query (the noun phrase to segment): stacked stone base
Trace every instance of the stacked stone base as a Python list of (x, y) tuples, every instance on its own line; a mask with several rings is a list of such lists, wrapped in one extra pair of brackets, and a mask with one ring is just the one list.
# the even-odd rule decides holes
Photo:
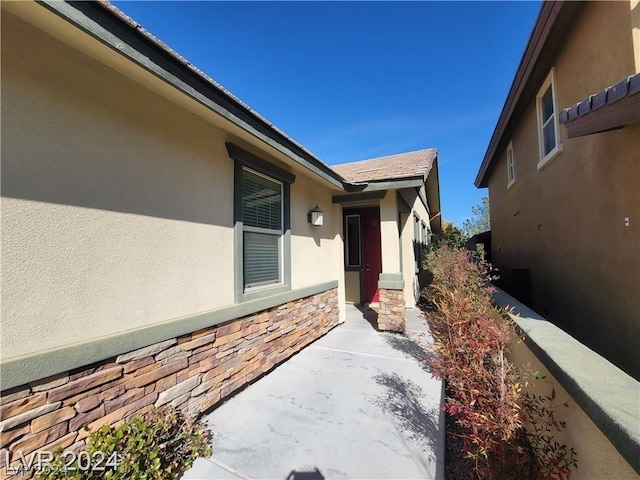
[(378, 316), (377, 322), (379, 331), (404, 332), (406, 323), (405, 314), (405, 304), (403, 292), (402, 290), (389, 289), (379, 288), (379, 305), (377, 310)]
[(35, 476), (35, 471), (19, 472), (24, 459), (28, 460), (38, 451), (54, 451), (59, 448), (79, 452), (85, 448), (88, 434), (83, 428), (87, 425), (92, 432), (103, 425), (119, 425), (134, 416), (168, 404), (194, 418), (245, 385), (268, 371), (337, 325), (339, 318), (337, 289), (327, 291), (218, 326), (208, 328), (169, 340), (33, 383), (2, 392), (0, 412), (0, 478), (25, 479)]

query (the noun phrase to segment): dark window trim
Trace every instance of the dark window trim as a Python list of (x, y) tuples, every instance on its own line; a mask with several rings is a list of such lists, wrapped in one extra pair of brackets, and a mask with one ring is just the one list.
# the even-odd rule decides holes
[[(226, 144), (230, 156), (234, 161), (234, 299), (237, 304), (286, 292), (291, 290), (291, 238), (290, 215), (291, 211), (290, 198), (290, 185), (295, 180), (295, 176), (231, 143)], [(242, 218), (242, 185), (243, 171), (246, 167), (282, 182), (283, 186), (283, 210), (282, 259), (282, 282), (274, 285), (270, 285), (245, 291), (244, 280), (243, 236), (244, 232)]]
[(230, 142), (225, 143), (229, 157), (234, 160), (240, 162), (245, 166), (265, 175), (278, 180), (283, 183), (291, 184), (295, 182), (295, 175), (277, 166)]

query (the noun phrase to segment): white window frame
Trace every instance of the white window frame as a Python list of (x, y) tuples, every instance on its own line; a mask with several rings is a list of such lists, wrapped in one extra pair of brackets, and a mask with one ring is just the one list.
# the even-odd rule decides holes
[[(553, 67), (546, 78), (538, 92), (536, 99), (537, 124), (538, 128), (539, 160), (537, 167), (539, 169), (546, 165), (560, 153), (563, 147), (561, 142), (559, 124), (559, 114), (557, 106), (557, 93), (555, 67)], [(555, 145), (551, 151), (545, 155), (544, 150), (544, 126), (550, 121), (554, 122), (554, 134)], [(544, 95), (549, 88), (551, 87), (553, 112), (552, 116), (545, 122), (543, 122), (542, 99)]]
[(507, 147), (506, 151), (507, 171), (507, 188), (511, 187), (515, 183), (516, 179), (515, 168), (515, 163), (513, 145), (511, 141)]
[[(273, 280), (247, 285), (243, 277), (244, 292), (247, 293), (264, 289), (280, 286), (284, 284), (283, 272), (284, 268), (283, 242), (284, 230), (284, 183), (268, 175), (263, 174), (253, 169), (243, 166), (243, 172), (245, 171), (268, 180), (272, 182), (280, 185), (281, 198), (280, 205), (280, 228), (279, 230), (248, 226), (243, 224), (242, 229), (243, 238), (245, 233), (257, 233), (278, 236), (278, 279), (274, 281)], [(243, 264), (244, 262), (244, 245), (243, 247)]]

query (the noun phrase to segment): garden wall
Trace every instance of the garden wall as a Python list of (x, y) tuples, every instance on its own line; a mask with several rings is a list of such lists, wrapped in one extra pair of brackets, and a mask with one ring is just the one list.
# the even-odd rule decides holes
[[(577, 480), (608, 479), (635, 480), (640, 478), (640, 412), (637, 407), (640, 396), (640, 383), (607, 360), (532, 310), (498, 288), (493, 295), (494, 302), (501, 307), (509, 306), (513, 309), (510, 315), (524, 333), (525, 342), (513, 342), (510, 362), (519, 367), (527, 365), (545, 379), (536, 381), (533, 393), (540, 395), (548, 395), (555, 390), (554, 410), (557, 421), (566, 421), (567, 429), (554, 434), (555, 440), (575, 449), (578, 455), (578, 468), (571, 473), (571, 478)], [(568, 407), (562, 406), (566, 401)]]

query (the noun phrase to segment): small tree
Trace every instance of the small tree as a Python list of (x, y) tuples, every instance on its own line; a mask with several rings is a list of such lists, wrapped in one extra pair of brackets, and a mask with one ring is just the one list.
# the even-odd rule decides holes
[(460, 229), (451, 223), (443, 220), (442, 223), (442, 231), (438, 233), (434, 234), (432, 243), (431, 244), (433, 250), (439, 249), (442, 245), (446, 245), (452, 249), (459, 249), (465, 247), (468, 239)]
[(473, 217), (464, 221), (462, 229), (463, 233), (468, 237), (490, 230), (489, 198), (486, 196), (482, 198), (481, 203), (472, 207)]

